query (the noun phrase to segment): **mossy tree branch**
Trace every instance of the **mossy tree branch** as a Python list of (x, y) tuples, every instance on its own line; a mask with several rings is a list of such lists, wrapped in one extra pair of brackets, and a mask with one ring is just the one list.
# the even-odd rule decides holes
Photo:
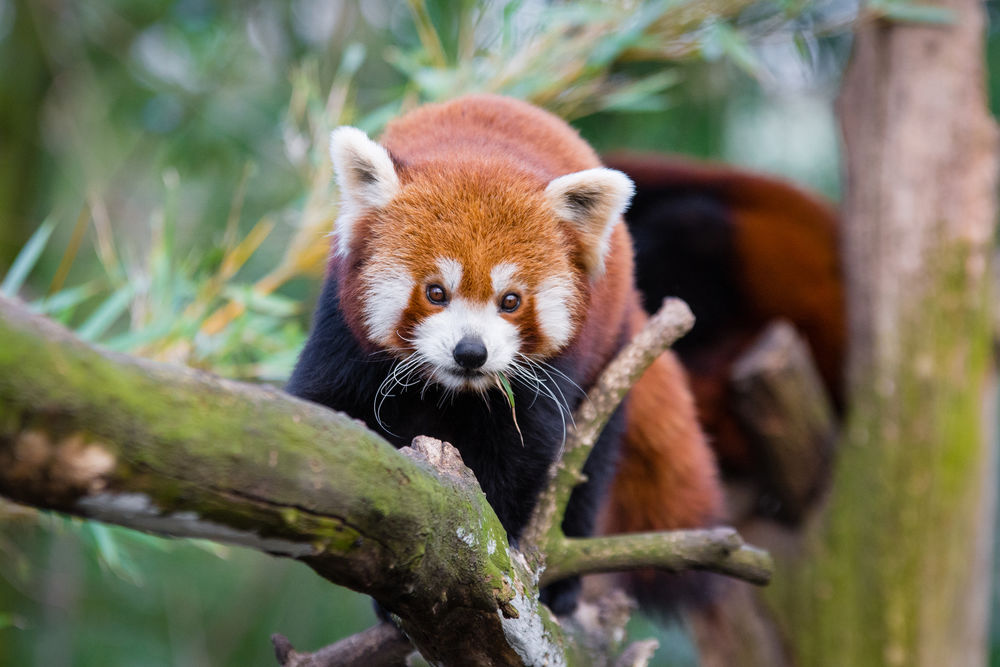
[(651, 567), (674, 572), (696, 569), (707, 569), (760, 585), (769, 583), (773, 567), (770, 556), (765, 552), (745, 544), (737, 532), (730, 528), (628, 534), (578, 539), (565, 538), (555, 544), (545, 556), (546, 566), (539, 583), (543, 585), (573, 575), (639, 569)]
[(406, 457), (355, 420), (272, 389), (227, 381), (202, 373), (100, 351), (79, 341), (62, 328), (5, 299), (0, 301), (0, 495), (28, 504), (162, 534), (216, 539), (302, 560), (328, 580), (368, 594), (400, 617), (403, 629), (427, 659), (445, 663), (497, 659), (507, 664), (521, 664), (566, 654), (567, 641), (538, 600), (532, 575), (516, 552), (509, 551), (503, 529), (471, 474), (456, 474), (432, 442)]
[[(370, 595), (401, 619), (402, 629), (427, 659), (448, 664), (496, 660), (509, 664), (574, 662), (570, 656), (579, 649), (538, 601), (538, 576), (517, 550), (509, 549), (505, 533), (470, 472), (450, 445), (428, 438), (416, 438), (412, 447), (398, 451), (357, 421), (273, 389), (224, 380), (205, 373), (101, 351), (10, 300), (0, 299), (0, 494), (19, 502), (166, 535), (206, 538), (248, 546), (303, 561), (328, 580)], [(769, 567), (731, 531), (681, 533), (556, 541), (552, 571), (563, 575), (653, 564), (675, 569), (698, 567), (759, 579)]]

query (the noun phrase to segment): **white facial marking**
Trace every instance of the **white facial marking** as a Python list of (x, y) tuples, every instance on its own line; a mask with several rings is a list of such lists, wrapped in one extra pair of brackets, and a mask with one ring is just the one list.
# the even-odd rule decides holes
[(509, 287), (514, 275), (518, 268), (516, 264), (510, 263), (500, 263), (493, 267), (490, 274), (491, 276), (492, 287), (495, 295), (499, 295), (499, 293)]
[(463, 272), (462, 264), (457, 260), (449, 258), (438, 258), (436, 263), (441, 275), (445, 288), (450, 296), (456, 293), (460, 285)]
[(535, 295), (536, 315), (539, 327), (550, 343), (557, 349), (563, 347), (568, 341), (572, 334), (572, 321), (570, 316), (569, 303), (573, 295), (572, 284), (566, 278), (559, 276), (552, 276), (542, 281)]
[[(414, 342), (416, 349), (433, 367), (433, 379), (445, 387), (457, 390), (490, 388), (494, 382), (492, 374), (507, 369), (519, 349), (520, 341), (517, 328), (500, 316), (494, 303), (482, 304), (472, 303), (460, 297), (454, 297), (444, 309), (424, 319), (414, 330)], [(487, 348), (487, 359), (476, 376), (463, 375), (463, 369), (458, 365), (453, 356), (454, 348), (462, 338), (469, 335), (479, 337)]]
[(408, 303), (415, 283), (411, 276), (404, 270), (397, 268), (391, 269), (382, 268), (371, 272), (365, 279), (366, 296), (364, 303), (364, 323), (370, 338), (373, 342), (384, 345), (390, 344), (400, 318)]

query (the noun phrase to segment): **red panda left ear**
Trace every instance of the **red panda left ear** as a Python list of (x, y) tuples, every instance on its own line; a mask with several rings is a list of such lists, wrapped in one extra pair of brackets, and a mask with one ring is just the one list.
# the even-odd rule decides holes
[(626, 208), (634, 192), (634, 186), (631, 180), (622, 172), (606, 168), (593, 168), (559, 177), (551, 181), (545, 189), (545, 193), (556, 214), (573, 225), (577, 232), (582, 249), (586, 268), (591, 278), (595, 279), (603, 275), (605, 258), (610, 246), (610, 236), (614, 226)]
[(400, 190), (399, 179), (391, 157), (386, 149), (373, 141), (362, 131), (354, 127), (342, 126), (331, 132), (330, 151), (340, 195), (340, 213), (335, 224), (336, 252), (342, 256), (348, 253), (354, 225), (358, 216), (367, 209), (385, 207)]

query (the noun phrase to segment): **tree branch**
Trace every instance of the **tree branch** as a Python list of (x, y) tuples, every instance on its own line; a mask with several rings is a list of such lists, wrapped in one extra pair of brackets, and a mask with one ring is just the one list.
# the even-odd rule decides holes
[(673, 572), (702, 569), (724, 574), (760, 585), (766, 585), (770, 580), (773, 567), (770, 556), (765, 552), (745, 544), (737, 532), (731, 528), (716, 528), (701, 530), (683, 530), (653, 533), (636, 533), (579, 539), (564, 539), (551, 545), (546, 555), (546, 567), (541, 576), (541, 586), (571, 575), (601, 572), (631, 570), (651, 567)]
[(457, 658), (517, 664), (564, 652), (564, 635), (538, 600), (533, 577), (520, 555), (508, 549), (505, 532), (473, 478), (435, 469), (431, 462), (448, 460), (426, 441), (414, 455), (406, 457), (353, 419), (272, 389), (223, 380), (207, 374), (101, 351), (80, 341), (61, 327), (6, 299), (0, 299), (0, 495), (24, 503), (167, 535), (205, 538), (243, 545), (306, 562), (324, 578), (370, 595), (400, 618), (404, 630), (427, 660), (452, 664)]
[[(538, 600), (538, 576), (519, 552), (509, 548), (504, 531), (473, 476), (450, 445), (424, 436), (399, 452), (356, 420), (269, 388), (228, 381), (204, 373), (103, 351), (76, 339), (69, 331), (0, 297), (0, 495), (24, 503), (165, 535), (204, 538), (243, 545), (305, 562), (326, 579), (369, 595), (400, 618), (401, 629), (427, 660), (450, 664), (457, 662), (523, 664), (569, 660), (582, 650)], [(557, 541), (552, 573), (574, 574), (644, 563), (672, 568), (701, 567), (739, 576), (767, 566), (732, 533), (706, 531), (701, 547), (692, 546), (692, 535), (672, 534)], [(576, 476), (601, 425), (655, 351), (689, 326), (690, 314), (680, 303), (654, 319), (670, 331), (646, 331), (602, 377), (599, 391), (592, 392), (586, 431), (576, 433), (566, 471)], [(623, 551), (643, 547), (631, 562)]]
[(805, 517), (828, 481), (838, 426), (833, 404), (820, 377), (807, 343), (789, 322), (775, 319), (733, 365), (730, 381), (730, 393), (734, 410), (755, 446), (754, 453), (766, 475), (769, 489), (780, 503), (779, 515), (785, 520), (798, 521)]
[(561, 528), (562, 519), (572, 491), (583, 480), (582, 469), (602, 430), (629, 390), (661, 353), (693, 327), (694, 317), (686, 303), (677, 298), (668, 298), (645, 326), (605, 369), (576, 412), (573, 425), (569, 428), (562, 456), (549, 470), (549, 485), (540, 495), (531, 519), (523, 534), (522, 542), (529, 547), (533, 546), (544, 553), (550, 543), (557, 543), (563, 539)]

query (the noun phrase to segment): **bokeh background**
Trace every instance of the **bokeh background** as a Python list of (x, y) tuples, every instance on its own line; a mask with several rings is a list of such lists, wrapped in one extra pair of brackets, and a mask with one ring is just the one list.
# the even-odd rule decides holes
[[(539, 2), (285, 0), (280, 2), (186, 0), (0, 0), (0, 292), (18, 295), (87, 338), (114, 349), (204, 368), (232, 377), (279, 384), (287, 375), (308, 329), (308, 317), (318, 288), (334, 199), (324, 148), (328, 129), (346, 122), (374, 133), (402, 108), (475, 90), (493, 90), (529, 99), (566, 116), (599, 151), (627, 149), (669, 152), (742, 165), (789, 178), (837, 200), (840, 186), (838, 133), (833, 106), (858, 8), (849, 1), (552, 3)], [(300, 649), (315, 648), (371, 625), (374, 619), (368, 599), (325, 583), (304, 566), (241, 549), (185, 540), (169, 540), (0, 504), (0, 665), (271, 665), (270, 632), (282, 632)], [(694, 652), (681, 627), (664, 630), (636, 618), (635, 631), (662, 637), (656, 665), (694, 665)], [(994, 114), (1000, 97), (1000, 8), (991, 1), (990, 84)], [(992, 663), (1000, 666), (1000, 622), (994, 620)]]

